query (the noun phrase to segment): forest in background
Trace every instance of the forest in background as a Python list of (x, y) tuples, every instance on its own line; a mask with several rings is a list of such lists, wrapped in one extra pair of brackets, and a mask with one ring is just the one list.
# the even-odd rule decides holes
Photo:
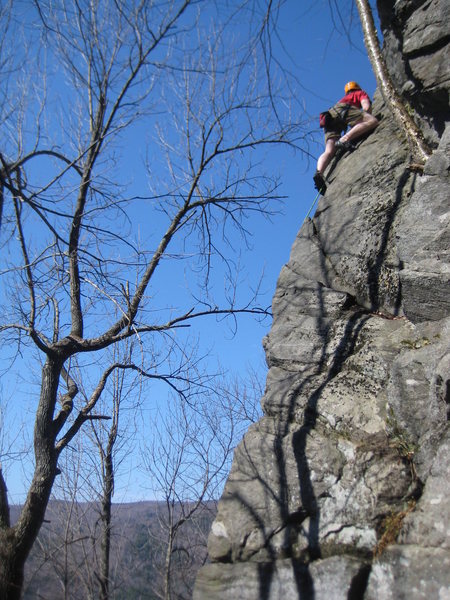
[[(97, 598), (100, 553), (101, 512), (99, 506), (93, 503), (74, 503), (59, 501), (50, 501), (45, 521), (25, 569), (24, 600), (72, 600), (84, 598)], [(166, 573), (165, 559), (168, 545), (167, 536), (168, 507), (162, 502), (138, 502), (134, 503), (114, 504), (112, 510), (110, 592), (110, 598), (124, 600), (155, 600), (164, 598), (164, 584)], [(210, 527), (216, 513), (216, 503), (207, 501), (179, 533), (176, 539), (170, 574), (171, 600), (191, 599), (196, 573), (206, 559), (206, 543)], [(12, 509), (13, 516), (17, 516), (20, 506)], [(176, 516), (180, 517), (182, 510), (179, 505), (176, 509)]]

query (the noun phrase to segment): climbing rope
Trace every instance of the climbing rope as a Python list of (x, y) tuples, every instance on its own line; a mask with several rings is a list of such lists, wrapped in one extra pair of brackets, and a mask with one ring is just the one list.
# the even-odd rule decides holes
[(302, 226), (306, 221), (311, 213), (318, 199), (321, 194), (321, 192), (319, 191), (316, 196), (308, 212), (305, 217), (304, 222), (303, 220)]

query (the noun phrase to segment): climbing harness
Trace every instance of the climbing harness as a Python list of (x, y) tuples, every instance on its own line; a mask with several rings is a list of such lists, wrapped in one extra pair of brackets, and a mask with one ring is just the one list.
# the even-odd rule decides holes
[(338, 103), (330, 108), (329, 111), (336, 125), (341, 125), (342, 130), (346, 129), (347, 125), (345, 120), (348, 112), (351, 106), (350, 104)]
[(338, 103), (326, 111), (320, 113), (319, 118), (319, 126), (324, 129), (325, 133), (338, 130), (343, 131), (347, 129), (346, 117), (351, 105), (343, 103)]

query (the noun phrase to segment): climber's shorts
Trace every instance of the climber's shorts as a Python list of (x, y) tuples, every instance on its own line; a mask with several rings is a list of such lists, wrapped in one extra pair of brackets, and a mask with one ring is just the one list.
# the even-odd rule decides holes
[[(363, 109), (338, 103), (338, 104), (328, 110), (332, 115), (334, 119), (331, 125), (325, 131), (325, 143), (330, 139), (340, 139), (342, 132), (346, 130), (348, 126), (352, 127), (362, 121), (364, 113)], [(345, 116), (341, 118), (340, 114), (345, 110)]]
[(332, 127), (331, 129), (331, 127), (326, 130), (325, 131), (325, 142), (326, 142), (330, 139), (336, 139), (336, 140), (340, 139), (341, 135), (342, 135), (343, 129), (340, 125), (339, 127), (336, 126)]

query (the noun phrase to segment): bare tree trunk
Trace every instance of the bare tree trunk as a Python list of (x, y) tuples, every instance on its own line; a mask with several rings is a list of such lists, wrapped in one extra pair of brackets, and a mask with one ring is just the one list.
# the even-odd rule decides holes
[(18, 569), (14, 563), (14, 559), (12, 559), (10, 551), (7, 555), (7, 561), (0, 561), (0, 597), (6, 600), (20, 600), (23, 581), (23, 569)]
[(109, 596), (109, 580), (110, 558), (111, 530), (111, 518), (112, 498), (114, 486), (114, 474), (111, 438), (108, 444), (108, 448), (105, 460), (104, 491), (102, 501), (102, 510), (101, 514), (102, 524), (101, 554), (100, 561), (100, 600), (108, 600)]
[(0, 598), (7, 600), (20, 600), (23, 581), (23, 568), (18, 567), (16, 558), (13, 554), (11, 546), (3, 537), (0, 541), (4, 549), (0, 562)]
[(168, 535), (168, 544), (166, 552), (165, 568), (164, 573), (164, 600), (170, 600), (171, 598), (170, 584), (171, 576), (171, 567), (173, 548), (174, 529), (173, 528), (173, 506), (168, 510), (172, 511), (169, 517), (170, 521), (170, 525)]
[[(23, 582), (24, 565), (41, 527), (52, 488), (57, 472), (57, 452), (54, 447), (56, 431), (52, 417), (56, 401), (59, 378), (61, 372), (62, 364), (58, 358), (49, 357), (44, 365), (42, 377), (42, 390), (38, 409), (36, 415), (34, 436), (35, 440), (35, 473), (23, 509), (16, 525), (0, 528), (0, 598), (6, 600), (20, 600)], [(2, 504), (7, 503), (6, 493), (1, 495)], [(4, 513), (4, 506), (1, 506), (0, 513)]]
[(369, 58), (380, 90), (387, 105), (391, 110), (394, 116), (404, 131), (412, 147), (412, 151), (421, 161), (425, 161), (431, 155), (432, 151), (424, 139), (422, 133), (410, 115), (401, 96), (397, 91), (388, 70), (383, 56), (382, 55), (379, 41), (371, 9), (368, 0), (355, 0), (363, 30), (365, 43)]
[(110, 556), (112, 521), (112, 499), (114, 492), (115, 469), (114, 458), (115, 447), (118, 433), (120, 411), (124, 381), (124, 374), (122, 371), (121, 375), (115, 374), (114, 378), (112, 423), (107, 435), (106, 446), (104, 450), (99, 432), (94, 427), (93, 432), (99, 452), (101, 461), (102, 485), (103, 490), (101, 500), (101, 520), (102, 524), (101, 539), (100, 574), (98, 577), (100, 586), (100, 600), (108, 600), (110, 592)]

